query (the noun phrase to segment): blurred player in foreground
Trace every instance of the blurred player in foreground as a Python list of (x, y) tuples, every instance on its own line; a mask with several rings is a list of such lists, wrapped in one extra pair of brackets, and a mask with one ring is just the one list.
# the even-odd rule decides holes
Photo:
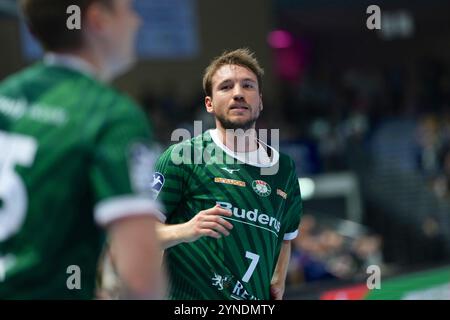
[[(154, 187), (165, 207), (166, 224), (162, 224), (157, 228), (159, 237), (165, 250), (165, 260), (170, 279), (170, 299), (282, 299), (284, 291), (287, 268), (290, 256), (291, 240), (296, 237), (302, 209), (298, 180), (292, 160), (258, 139), (255, 128), (255, 124), (263, 108), (261, 86), (263, 71), (251, 52), (245, 49), (239, 49), (217, 57), (206, 69), (203, 82), (206, 110), (215, 116), (216, 129), (207, 131), (203, 134), (170, 147), (157, 162)], [(203, 155), (201, 160), (194, 155)]]
[[(150, 130), (143, 114), (131, 100), (109, 87), (106, 83), (128, 68), (134, 60), (134, 43), (140, 20), (134, 11), (130, 0), (21, 0), (20, 4), (27, 24), (47, 52), (44, 60), (8, 78), (0, 86), (0, 299), (92, 299), (94, 295), (98, 259), (105, 239), (105, 229), (114, 252), (115, 265), (124, 287), (121, 298), (162, 298), (164, 284), (160, 263), (160, 252), (155, 235), (156, 203), (150, 200), (147, 193), (150, 189), (145, 176), (149, 165), (153, 165), (156, 156), (150, 147)], [(78, 5), (81, 10), (82, 22), (80, 30), (68, 30), (66, 26), (67, 8), (71, 5)]]

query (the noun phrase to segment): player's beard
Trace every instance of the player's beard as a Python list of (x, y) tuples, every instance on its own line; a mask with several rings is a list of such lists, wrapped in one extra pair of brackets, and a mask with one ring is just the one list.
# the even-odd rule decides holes
[(224, 129), (230, 129), (234, 130), (241, 129), (245, 131), (249, 129), (253, 128), (259, 116), (259, 114), (253, 115), (251, 117), (244, 121), (233, 121), (226, 117), (226, 115), (220, 114), (216, 114), (215, 116), (216, 118)]

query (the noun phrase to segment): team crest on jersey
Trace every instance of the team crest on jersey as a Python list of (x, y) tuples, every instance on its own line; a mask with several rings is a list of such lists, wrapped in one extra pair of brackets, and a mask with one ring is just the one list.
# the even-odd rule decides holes
[(225, 288), (231, 287), (233, 276), (229, 275), (224, 276), (220, 275), (215, 272), (214, 271), (214, 275), (211, 279), (212, 282), (212, 286), (217, 287), (218, 290), (221, 291)]
[(158, 195), (162, 188), (164, 184), (165, 180), (164, 175), (158, 172), (155, 172), (153, 175), (153, 179), (151, 187), (155, 197)]
[(263, 197), (266, 197), (270, 195), (271, 193), (271, 188), (269, 184), (262, 180), (254, 180), (252, 183), (252, 187), (255, 192), (259, 195)]

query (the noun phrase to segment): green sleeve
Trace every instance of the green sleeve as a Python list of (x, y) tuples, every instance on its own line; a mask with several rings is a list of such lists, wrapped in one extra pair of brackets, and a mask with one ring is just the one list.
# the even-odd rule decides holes
[(290, 176), (289, 181), (289, 185), (287, 193), (287, 197), (286, 214), (285, 213), (286, 220), (285, 224), (286, 226), (285, 231), (284, 240), (291, 240), (295, 238), (298, 234), (298, 229), (302, 214), (303, 210), (300, 189), (298, 179), (295, 168), (294, 162), (292, 160), (292, 167)]
[(95, 212), (95, 219), (101, 224), (105, 224), (115, 219), (120, 218), (125, 215), (155, 212), (157, 205), (151, 197), (151, 188), (153, 168), (157, 155), (151, 143), (150, 130), (144, 114), (133, 104), (124, 99), (112, 107), (107, 119), (96, 136), (96, 140), (93, 145), (90, 175), (92, 187), (96, 205)]
[(164, 213), (167, 218), (173, 213), (182, 202), (184, 198), (186, 190), (188, 175), (188, 169), (186, 163), (182, 161), (180, 149), (183, 144), (177, 144), (168, 148), (160, 157), (155, 166), (155, 174), (154, 178), (159, 181), (154, 187), (154, 191), (157, 195), (157, 198), (164, 207)]
[(169, 218), (184, 201), (187, 190), (189, 175), (189, 165), (193, 159), (190, 156), (192, 149), (192, 147), (189, 142), (185, 142), (176, 144), (168, 148), (161, 156), (156, 163), (155, 168), (155, 174), (154, 178), (162, 182), (159, 187), (157, 184), (154, 188), (157, 199), (162, 205), (164, 207), (163, 211), (166, 218)]

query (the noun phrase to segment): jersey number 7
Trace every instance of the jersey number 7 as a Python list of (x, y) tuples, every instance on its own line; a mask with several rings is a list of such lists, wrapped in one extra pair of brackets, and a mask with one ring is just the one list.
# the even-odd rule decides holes
[(259, 261), (260, 256), (254, 253), (247, 251), (246, 252), (246, 258), (252, 259), (249, 267), (244, 275), (242, 279), (242, 281), (247, 283), (250, 279)]

